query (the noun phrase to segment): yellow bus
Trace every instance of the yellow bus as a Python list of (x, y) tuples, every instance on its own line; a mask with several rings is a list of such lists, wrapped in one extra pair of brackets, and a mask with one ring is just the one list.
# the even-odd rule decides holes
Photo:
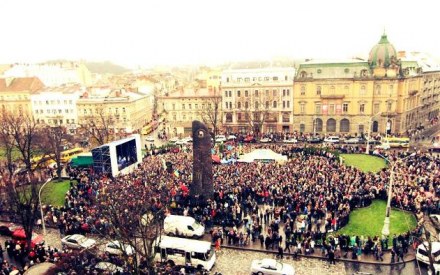
[(83, 153), (84, 151), (84, 149), (78, 147), (71, 149), (62, 151), (61, 154), (61, 161), (62, 163), (66, 163), (70, 161), (71, 159), (79, 154)]
[(32, 169), (34, 169), (38, 166), (37, 165), (41, 168), (42, 167), (47, 167), (55, 162), (54, 159), (55, 158), (51, 155), (42, 155), (34, 157), (31, 160)]
[(401, 138), (395, 137), (387, 137), (382, 140), (382, 144), (387, 144), (392, 148), (408, 148), (410, 144), (410, 139), (406, 137), (399, 137)]

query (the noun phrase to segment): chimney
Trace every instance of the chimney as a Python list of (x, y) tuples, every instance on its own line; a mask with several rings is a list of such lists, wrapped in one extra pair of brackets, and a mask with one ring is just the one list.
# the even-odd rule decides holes
[(406, 51), (398, 51), (398, 52), (397, 56), (398, 54), (398, 58), (405, 58), (406, 56)]

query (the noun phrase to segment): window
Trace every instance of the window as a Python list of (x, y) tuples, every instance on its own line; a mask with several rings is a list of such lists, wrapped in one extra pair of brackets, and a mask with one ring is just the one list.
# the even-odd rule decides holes
[(290, 89), (287, 89), (286, 92), (286, 96), (290, 96)]
[(286, 103), (287, 102), (283, 101), (283, 108), (286, 108)]
[(173, 102), (172, 106), (172, 110), (175, 110), (175, 104)]
[(321, 69), (317, 69), (317, 73), (319, 74), (323, 72), (322, 71)]
[(276, 75), (274, 78), (273, 76), (273, 81), (278, 81), (278, 77)]
[(359, 106), (359, 113), (362, 114), (365, 112), (365, 104), (363, 103), (362, 102)]
[(237, 108), (240, 109), (241, 109), (241, 102), (238, 102), (237, 104)]
[(392, 108), (392, 102), (388, 102), (387, 105), (387, 112), (391, 112)]
[(255, 96), (258, 97), (258, 90), (255, 90), (254, 93)]
[[(122, 113), (125, 113), (126, 111), (125, 107), (122, 108)], [(174, 108), (174, 107), (173, 106), (173, 108)]]
[[(232, 109), (232, 102), (229, 102), (229, 109)], [(211, 109), (211, 104), (209, 104), (209, 109)]]
[(378, 103), (374, 103), (373, 109), (373, 113), (376, 114), (380, 111), (379, 110), (380, 104)]
[(266, 101), (265, 106), (266, 109), (270, 108), (269, 107), (269, 103), (270, 105), (269, 101)]
[(228, 91), (225, 91), (225, 97), (228, 97)]
[(283, 89), (283, 97), (287, 96), (286, 95), (286, 91), (287, 90)]
[(254, 104), (255, 108), (255, 109), (259, 109), (259, 102), (257, 101), (255, 101), (255, 106)]
[(276, 97), (277, 95), (277, 91), (275, 88), (273, 91), (273, 96)]
[(277, 108), (277, 101), (273, 101), (273, 108)]
[(301, 88), (300, 93), (301, 95), (305, 95), (306, 89), (305, 85), (302, 85)]
[(229, 91), (229, 97), (233, 96), (232, 95), (232, 91)]
[(246, 100), (245, 105), (245, 109), (248, 109), (249, 108), (249, 104)]
[(321, 114), (322, 110), (320, 102), (319, 104), (318, 102), (315, 106), (315, 113), (317, 114)]
[(245, 97), (248, 97), (248, 90), (245, 90)]
[(225, 102), (225, 108), (228, 109), (228, 102)]
[(342, 108), (343, 108), (343, 112), (346, 113), (348, 112), (348, 103), (343, 103)]
[(197, 111), (198, 107), (198, 104), (195, 104), (195, 108)]
[(290, 108), (290, 101), (286, 101), (286, 104), (287, 108)]
[(242, 119), (242, 114), (240, 113), (238, 113), (237, 117), (238, 121), (241, 121)]
[(239, 89), (237, 92), (237, 97), (240, 97), (241, 95), (241, 93)]
[(365, 85), (362, 85), (360, 88), (360, 95), (365, 95), (366, 94), (366, 90)]
[(376, 85), (375, 92), (376, 95), (380, 95), (381, 93), (381, 86), (380, 85)]
[(321, 95), (321, 86), (317, 86), (316, 95)]
[(185, 104), (182, 104), (182, 109), (185, 110)]
[(345, 73), (349, 73), (349, 69), (347, 68), (345, 68), (344, 71)]
[(305, 114), (305, 103), (301, 103), (300, 106), (300, 112), (301, 114)]
[(188, 109), (192, 109), (192, 105), (190, 104), (188, 104)]
[(335, 112), (335, 105), (333, 104), (329, 104), (329, 114), (334, 114)]
[(250, 78), (248, 76), (246, 79), (245, 77), (245, 82), (250, 82)]

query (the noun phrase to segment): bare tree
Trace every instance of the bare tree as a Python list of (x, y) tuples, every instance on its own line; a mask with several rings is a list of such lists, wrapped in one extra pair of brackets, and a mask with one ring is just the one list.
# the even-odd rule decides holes
[(44, 129), (45, 133), (44, 140), (43, 144), (45, 145), (42, 150), (44, 154), (49, 156), (56, 164), (56, 168), (57, 172), (58, 180), (61, 181), (62, 166), (62, 162), (63, 140), (67, 137), (65, 128), (61, 126), (51, 127), (47, 125)]
[(203, 122), (210, 128), (212, 128), (214, 135), (218, 135), (219, 128), (221, 128), (222, 122), (222, 112), (221, 108), (222, 100), (221, 96), (217, 92), (215, 88), (214, 90), (213, 96), (208, 97), (204, 98), (202, 102), (202, 106), (203, 106), (201, 110), (199, 110), (199, 114)]
[(257, 135), (261, 134), (263, 130), (263, 126), (269, 121), (276, 121), (277, 117), (277, 110), (278, 104), (276, 91), (269, 91), (256, 90), (254, 91), (245, 91), (244, 96), (240, 97), (236, 104), (237, 109), (244, 115), (244, 120), (248, 123), (250, 127)]
[(105, 112), (105, 111), (102, 107), (97, 109), (98, 111), (97, 115), (92, 114), (84, 117), (83, 122), (81, 125), (82, 130), (90, 137), (97, 142), (98, 145), (102, 145), (111, 141), (113, 132), (112, 126), (114, 122), (113, 117)]
[(4, 182), (11, 182), (16, 165), (13, 158), (13, 154), (15, 146), (14, 140), (10, 132), (10, 129), (7, 122), (1, 114), (0, 121), (0, 144), (4, 151), (5, 162), (1, 170), (1, 175)]

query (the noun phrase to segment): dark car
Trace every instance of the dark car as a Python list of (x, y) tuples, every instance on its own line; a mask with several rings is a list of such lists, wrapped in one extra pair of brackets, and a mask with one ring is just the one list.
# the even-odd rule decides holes
[(308, 138), (307, 141), (309, 143), (321, 143), (322, 141), (320, 138), (316, 137), (310, 137), (312, 138)]

